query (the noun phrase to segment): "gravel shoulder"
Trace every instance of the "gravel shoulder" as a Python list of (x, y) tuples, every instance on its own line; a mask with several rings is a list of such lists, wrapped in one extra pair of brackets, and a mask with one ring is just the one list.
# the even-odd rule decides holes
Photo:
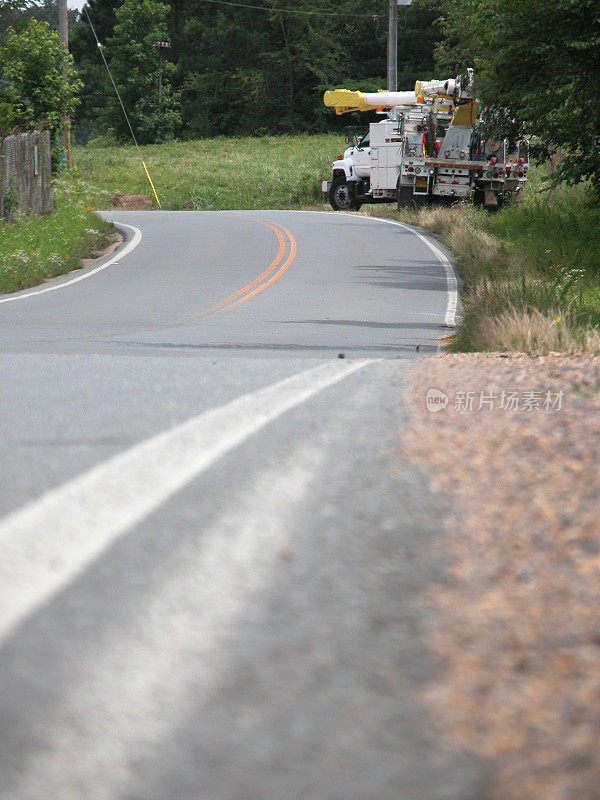
[[(513, 355), (441, 355), (413, 366), (409, 380), (409, 423), (400, 443), (403, 454), (426, 474), (433, 489), (452, 496), (452, 512), (436, 545), (452, 556), (451, 583), (433, 589), (423, 598), (434, 619), (427, 635), (429, 647), (447, 663), (443, 680), (431, 684), (424, 694), (444, 734), (490, 763), (490, 778), (486, 796), (494, 800), (562, 800), (598, 798), (600, 779), (600, 621), (597, 610), (600, 602), (600, 359), (553, 354), (544, 358)], [(431, 388), (430, 407), (448, 406), (434, 413), (427, 409), (426, 396)]]

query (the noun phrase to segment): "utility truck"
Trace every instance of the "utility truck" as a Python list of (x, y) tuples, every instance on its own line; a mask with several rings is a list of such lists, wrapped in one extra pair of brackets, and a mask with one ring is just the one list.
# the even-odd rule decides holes
[(490, 209), (496, 209), (508, 198), (520, 201), (529, 166), (529, 142), (509, 139), (498, 141), (485, 137), (480, 131), (479, 103), (473, 96), (473, 71), (469, 69), (465, 75), (443, 81), (417, 82), (413, 92), (384, 92), (364, 93), (339, 89), (325, 92), (324, 103), (340, 114), (356, 111), (377, 111), (385, 116), (382, 121), (370, 124), (368, 131), (356, 144), (349, 135), (349, 147), (332, 165), (332, 180), (323, 182), (323, 189), (335, 210), (359, 209), (362, 203), (397, 202), (399, 208), (430, 201), (434, 198), (469, 199)]

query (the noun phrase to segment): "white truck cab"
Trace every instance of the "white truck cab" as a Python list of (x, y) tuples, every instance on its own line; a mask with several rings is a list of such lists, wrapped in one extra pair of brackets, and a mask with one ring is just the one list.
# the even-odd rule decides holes
[(357, 195), (361, 193), (353, 183), (361, 182), (368, 185), (370, 181), (371, 167), (370, 130), (354, 143), (351, 129), (349, 129), (349, 139), (352, 143), (334, 163), (332, 167), (332, 181), (323, 181), (323, 191), (328, 193), (331, 204), (337, 210), (360, 208), (360, 203), (357, 199)]

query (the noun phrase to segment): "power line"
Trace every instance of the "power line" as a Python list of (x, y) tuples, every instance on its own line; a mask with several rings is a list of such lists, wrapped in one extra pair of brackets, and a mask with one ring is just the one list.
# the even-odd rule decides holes
[(103, 47), (97, 36), (96, 32), (89, 16), (87, 5), (84, 5), (83, 9), (85, 13), (99, 50), (105, 66), (111, 81), (126, 120), (133, 140), (139, 154), (139, 146), (137, 140), (117, 86), (114, 80), (104, 53)]
[(143, 167), (152, 189), (159, 208), (163, 208), (162, 207), (146, 165), (141, 155), (140, 149), (131, 123), (120, 94), (111, 72), (105, 56), (103, 46), (99, 40), (94, 27), (92, 23), (87, 9), (87, 5), (84, 5), (83, 9), (85, 13), (102, 58), (126, 120), (134, 143)]
[(338, 17), (364, 18), (375, 19), (375, 20), (386, 15), (375, 14), (342, 12), (312, 11), (305, 10), (278, 8), (279, 7), (268, 7), (235, 2), (228, 0), (200, 0), (202, 2), (233, 7), (257, 10), (269, 13), (280, 13), (296, 15)]

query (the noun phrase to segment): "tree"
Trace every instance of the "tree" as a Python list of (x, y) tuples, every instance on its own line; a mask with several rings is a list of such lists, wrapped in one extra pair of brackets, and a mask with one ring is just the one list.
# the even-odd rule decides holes
[[(178, 96), (171, 91), (170, 77), (174, 71), (174, 65), (165, 59), (161, 60), (157, 44), (167, 39), (167, 17), (169, 6), (155, 0), (126, 0), (117, 10), (113, 37), (108, 40), (107, 53), (113, 75), (130, 118), (136, 137), (140, 143), (164, 141), (173, 138), (175, 131), (181, 120), (178, 108)], [(123, 137), (129, 136), (129, 130), (117, 98), (112, 95), (107, 111), (107, 119), (118, 134)], [(162, 68), (162, 93), (159, 101), (159, 82)]]
[(597, 65), (600, 48), (600, 17), (597, 0), (530, 0), (526, 3), (516, 0), (441, 0), (442, 16), (440, 22), (445, 39), (437, 54), (439, 64), (456, 72), (469, 65), (475, 65), (478, 92), (484, 104), (486, 120), (494, 134), (509, 131), (534, 135), (538, 143), (538, 153), (545, 154), (549, 145), (565, 147), (565, 156), (558, 177), (573, 182), (590, 179), (596, 191), (600, 195), (600, 149), (593, 141), (600, 133), (600, 70)]
[[(281, 133), (287, 131), (317, 131), (348, 124), (348, 119), (336, 118), (322, 106), (322, 91), (338, 84), (369, 90), (386, 87), (387, 3), (382, 0), (253, 0), (265, 10), (236, 6), (221, 6), (199, 0), (172, 0), (167, 19), (172, 50), (176, 71), (172, 76), (172, 86), (181, 96), (183, 122), (176, 133), (190, 136), (228, 134)], [(399, 29), (399, 76), (401, 88), (411, 87), (416, 79), (433, 77), (433, 46), (437, 35), (431, 22), (439, 15), (435, 0), (414, 0), (412, 6), (401, 11)], [(113, 121), (117, 112), (112, 99), (114, 93), (102, 65), (84, 12), (71, 37), (71, 47), (85, 86), (78, 122), (100, 130), (110, 122), (103, 111), (110, 102)], [(86, 8), (110, 61), (117, 53), (113, 52), (115, 9), (121, 0), (88, 0)], [(289, 14), (276, 10), (284, 7), (299, 13)]]
[[(386, 81), (387, 4), (382, 0), (299, 0), (292, 3), (281, 0), (256, 0), (265, 10), (215, 6), (198, 0), (172, 0), (171, 33), (178, 70), (177, 80), (181, 90), (187, 135), (202, 135), (325, 130), (332, 124), (332, 115), (323, 108), (322, 95), (325, 88), (342, 85), (367, 89), (384, 88)], [(401, 17), (399, 57), (402, 84), (412, 86), (417, 78), (432, 78), (434, 33), (432, 22), (439, 15), (423, 0), (417, 0)], [(299, 13), (284, 14), (277, 7), (289, 8)], [(343, 124), (338, 118), (333, 124)]]
[[(192, 135), (280, 132), (286, 130), (305, 130), (314, 125), (314, 111), (318, 95), (317, 86), (332, 79), (343, 55), (343, 44), (331, 34), (333, 20), (305, 15), (285, 15), (268, 9), (275, 2), (264, 2), (265, 12), (241, 8), (211, 6), (198, 0), (173, 0), (172, 35), (178, 67), (178, 80), (183, 92), (183, 105), (188, 133)], [(314, 10), (315, 5), (323, 7), (323, 0), (316, 4), (308, 0), (296, 0), (295, 7), (297, 11)]]
[(122, 0), (88, 0), (83, 9), (76, 24), (72, 26), (70, 36), (70, 49), (73, 54), (78, 72), (84, 84), (76, 120), (72, 121), (74, 136), (85, 142), (91, 133), (100, 133), (106, 123), (101, 120), (109, 101), (114, 96), (114, 91), (101, 58), (90, 24), (91, 23), (100, 41), (104, 46), (113, 35), (115, 20), (115, 10)]
[(28, 6), (28, 0), (1, 0), (0, 5), (0, 40), (4, 36), (9, 25), (13, 25), (18, 18), (19, 14)]
[[(4, 41), (0, 45), (0, 72), (4, 79), (0, 87), (0, 104), (4, 109), (4, 131), (15, 125), (30, 127), (42, 124), (48, 127), (55, 134), (60, 133), (63, 114), (72, 114), (77, 106), (81, 83), (76, 74), (72, 58), (60, 43), (58, 34), (52, 31), (47, 23), (31, 19), (20, 32), (9, 27)], [(66, 81), (63, 73), (63, 65), (66, 58)]]
[[(20, 16), (21, 20), (26, 21), (31, 18), (48, 22), (52, 30), (59, 31), (59, 5), (58, 0), (31, 0)], [(69, 29), (72, 29), (77, 23), (79, 16), (79, 12), (75, 9), (68, 9)]]

